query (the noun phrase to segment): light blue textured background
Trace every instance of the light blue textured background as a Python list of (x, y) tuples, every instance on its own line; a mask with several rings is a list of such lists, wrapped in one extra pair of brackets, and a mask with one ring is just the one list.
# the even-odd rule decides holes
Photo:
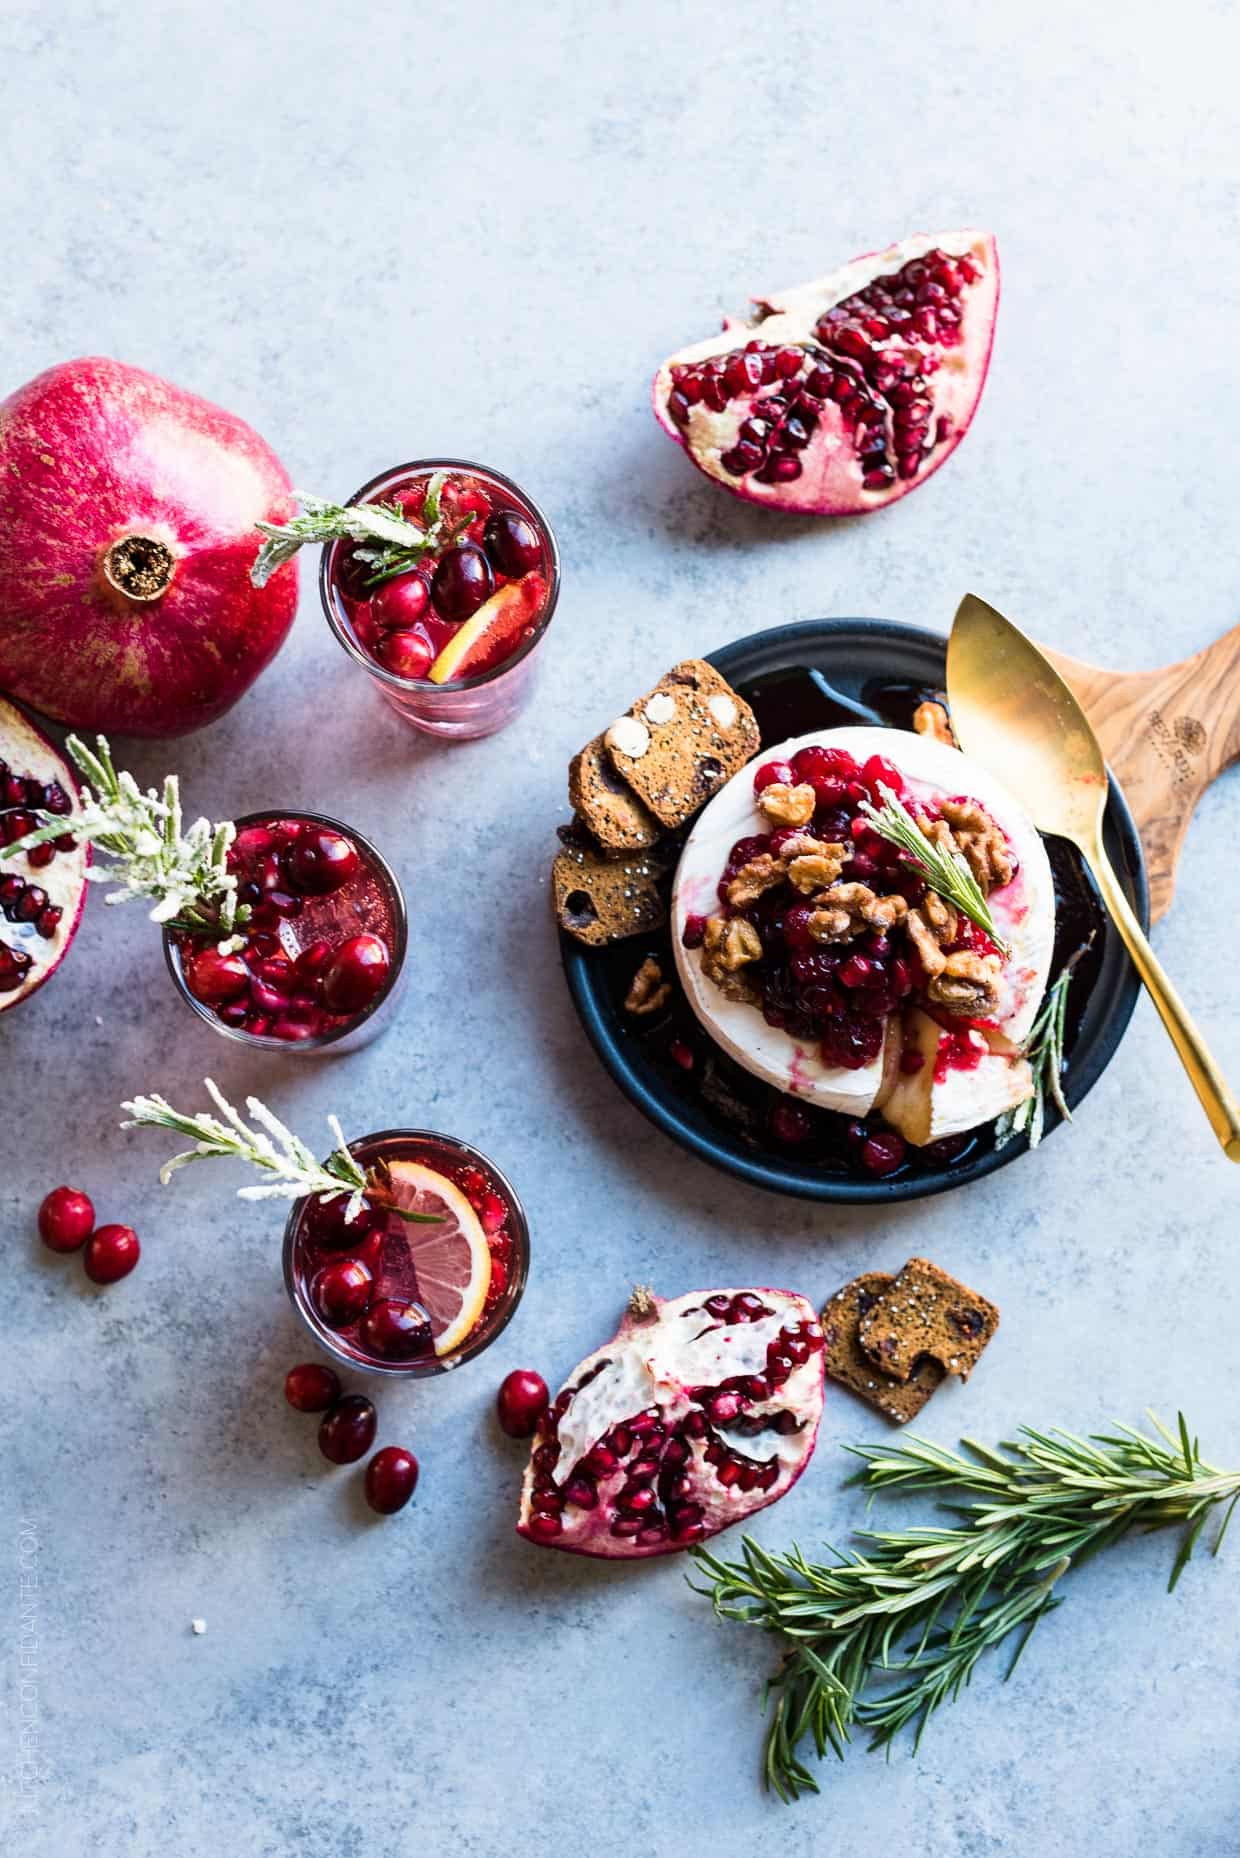
[[(471, 454), (514, 474), (554, 515), (566, 565), (539, 704), (509, 733), (471, 748), (428, 747), (379, 706), (325, 631), (306, 563), (301, 618), (284, 655), (235, 713), (192, 744), (131, 752), (144, 778), (179, 762), (193, 806), (221, 815), (279, 802), (337, 811), (394, 855), (414, 908), (413, 979), (397, 1032), (356, 1059), (317, 1066), (239, 1057), (174, 1002), (144, 920), (92, 908), (64, 975), (0, 1031), (5, 1388), (0, 1414), (5, 1770), (0, 1845), (15, 1858), (390, 1858), (411, 1853), (620, 1852), (667, 1858), (840, 1851), (1219, 1858), (1239, 1851), (1240, 1539), (1164, 1597), (1169, 1541), (1132, 1542), (1079, 1576), (1005, 1691), (989, 1668), (910, 1760), (853, 1755), (819, 1800), (785, 1811), (758, 1789), (759, 1691), (773, 1648), (710, 1617), (675, 1561), (613, 1569), (540, 1553), (511, 1535), (521, 1451), (495, 1435), (489, 1403), (503, 1371), (530, 1362), (556, 1380), (609, 1331), (630, 1283), (784, 1282), (819, 1298), (855, 1272), (927, 1252), (1001, 1303), (1003, 1330), (968, 1389), (945, 1389), (925, 1415), (932, 1435), (1000, 1437), (1023, 1419), (1085, 1428), (1183, 1404), (1218, 1461), (1239, 1460), (1237, 1189), (1146, 1006), (1074, 1129), (986, 1184), (881, 1217), (774, 1200), (717, 1176), (649, 1130), (600, 1073), (568, 1009), (547, 918), (544, 876), (570, 753), (676, 657), (797, 616), (875, 613), (945, 629), (960, 592), (973, 587), (1079, 656), (1139, 667), (1188, 653), (1236, 619), (1237, 15), (1234, 5), (757, 7), (463, 3), (326, 8), (269, 0), (190, 7), (9, 1), (1, 21), (4, 390), (73, 353), (106, 352), (165, 374), (251, 417), (305, 487), (338, 494), (407, 455)], [(306, 1352), (278, 1280), (278, 1216), (235, 1200), (226, 1168), (156, 1187), (161, 1138), (116, 1133), (118, 1101), (151, 1086), (193, 1101), (208, 1068), (232, 1095), (255, 1089), (317, 1140), (333, 1107), (351, 1132), (423, 1120), (474, 1139), (512, 1172), (532, 1216), (535, 1273), (520, 1316), (491, 1355), (441, 1384), (382, 1392), (380, 1439), (411, 1443), (424, 1469), (414, 1508), (380, 1525), (279, 1397), (283, 1371)], [(997, 349), (981, 416), (958, 458), (915, 498), (863, 525), (780, 522), (714, 492), (654, 429), (646, 397), (655, 362), (745, 300), (912, 230), (971, 221), (997, 230), (1005, 271)], [(1238, 790), (1231, 780), (1201, 807), (1160, 949), (1234, 1077), (1240, 1075), (1234, 922)], [(103, 1216), (134, 1221), (146, 1246), (138, 1275), (104, 1294), (35, 1246), (34, 1205), (61, 1178), (89, 1187)], [(840, 1441), (876, 1433), (877, 1421), (836, 1392), (811, 1474), (757, 1529), (768, 1545), (842, 1538), (860, 1507), (839, 1493)], [(44, 1782), (22, 1813), (13, 1786), (18, 1519), (36, 1528)]]

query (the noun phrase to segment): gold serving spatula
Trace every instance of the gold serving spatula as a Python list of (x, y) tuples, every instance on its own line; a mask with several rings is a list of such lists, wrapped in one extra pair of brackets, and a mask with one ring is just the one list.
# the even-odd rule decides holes
[(1041, 830), (1074, 843), (1092, 873), (1108, 910), (1172, 1040), (1226, 1155), (1240, 1162), (1240, 1108), (1181, 999), (1154, 954), (1124, 894), (1104, 848), (1103, 823), (1109, 780), (1101, 748), (1077, 699), (1040, 650), (995, 609), (974, 595), (965, 595), (957, 611), (947, 651), (947, 687), (952, 724), (961, 748), (1005, 781)]

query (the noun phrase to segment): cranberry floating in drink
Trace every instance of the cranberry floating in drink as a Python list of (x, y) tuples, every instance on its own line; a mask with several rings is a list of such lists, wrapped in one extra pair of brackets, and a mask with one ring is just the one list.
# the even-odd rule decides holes
[(535, 649), (551, 620), (558, 592), (560, 558), (546, 518), (515, 484), (495, 472), (464, 461), (422, 461), (402, 465), (375, 478), (342, 507), (302, 497), (304, 514), (286, 526), (260, 525), (264, 540), (253, 573), (259, 585), (298, 547), (314, 540), (324, 544), (320, 583), (325, 613), (336, 637), (406, 719), (428, 732), (463, 739), (494, 733), (514, 717), (530, 693)]
[(222, 953), (218, 938), (172, 928), (165, 931), (165, 954), (176, 985), (201, 1017), (228, 1036), (311, 1054), (364, 1043), (382, 1029), (397, 995), (408, 937), (403, 899), (396, 878), (374, 847), (350, 828), (318, 815), (281, 813), (250, 815), (237, 822), (237, 835), (227, 856), (240, 913), (248, 912), (230, 940), (242, 945)]
[(372, 1184), (360, 1209), (345, 1219), (349, 1198), (302, 1200), (292, 1211), (285, 1234), (284, 1269), (289, 1296), (320, 1344), (354, 1368), (426, 1376), (469, 1359), (491, 1343), (506, 1325), (522, 1295), (528, 1267), (528, 1231), (519, 1200), (496, 1167), (468, 1145), (436, 1133), (405, 1130), (372, 1135), (349, 1145), (349, 1152)]

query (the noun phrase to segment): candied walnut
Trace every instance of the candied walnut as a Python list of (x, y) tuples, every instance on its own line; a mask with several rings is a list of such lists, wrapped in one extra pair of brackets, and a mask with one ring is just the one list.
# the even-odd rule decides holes
[(931, 980), (927, 990), (929, 998), (953, 1015), (987, 1019), (997, 1013), (1000, 1005), (999, 979), (1001, 972), (1001, 959), (994, 955), (981, 956), (967, 951), (959, 951), (946, 956), (942, 971)]
[(728, 999), (756, 1003), (761, 996), (740, 972), (745, 966), (759, 959), (763, 953), (761, 939), (751, 924), (740, 918), (727, 919), (715, 916), (707, 921), (703, 942), (702, 971)]
[(639, 1017), (654, 1015), (665, 1007), (671, 996), (671, 987), (664, 979), (661, 967), (655, 958), (647, 957), (635, 973), (624, 1002), (625, 1011), (631, 1015)]
[(929, 888), (917, 907), (909, 911), (907, 919), (907, 932), (925, 973), (930, 979), (942, 973), (948, 963), (942, 947), (955, 939), (958, 929), (958, 917), (955, 907)]
[(758, 807), (770, 820), (779, 825), (804, 826), (812, 820), (816, 804), (816, 792), (807, 782), (792, 786), (782, 783), (772, 783), (763, 789), (757, 798)]
[(928, 700), (918, 705), (912, 717), (912, 725), (915, 732), (953, 747), (957, 746), (947, 709), (937, 701)]
[(727, 894), (729, 904), (741, 910), (756, 901), (767, 891), (784, 880), (786, 874), (783, 862), (767, 853), (763, 853), (744, 865), (730, 882)]
[(808, 924), (809, 934), (819, 942), (839, 942), (853, 940), (867, 927), (886, 932), (906, 916), (908, 907), (904, 899), (896, 895), (880, 897), (866, 885), (854, 882), (834, 884), (815, 899), (817, 906)]
[(793, 851), (792, 843), (784, 846), (788, 878), (796, 889), (806, 895), (835, 883), (851, 855), (845, 846), (837, 842), (825, 843), (805, 841), (809, 849)]
[(941, 813), (950, 828), (957, 847), (965, 858), (979, 886), (984, 893), (1007, 884), (1015, 873), (1015, 866), (1007, 840), (1001, 829), (976, 801), (946, 801), (942, 802)]

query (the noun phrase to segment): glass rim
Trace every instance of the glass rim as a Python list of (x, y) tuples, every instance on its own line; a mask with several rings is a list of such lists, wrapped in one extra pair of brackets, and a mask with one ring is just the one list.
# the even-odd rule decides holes
[(366, 501), (374, 492), (409, 475), (440, 470), (462, 471), (491, 480), (512, 493), (532, 513), (543, 535), (550, 560), (550, 569), (547, 601), (534, 633), (520, 648), (490, 670), (440, 684), (425, 678), (403, 677), (384, 668), (352, 637), (336, 609), (332, 591), (331, 570), (342, 542), (338, 540), (322, 545), (318, 577), (321, 602), (331, 631), (344, 650), (383, 686), (395, 692), (431, 692), (443, 695), (482, 689), (522, 662), (542, 640), (557, 606), (561, 575), (561, 560), (556, 536), (542, 509), (515, 481), (491, 467), (460, 459), (437, 458), (410, 461), (378, 473), (346, 500), (350, 505)]
[(376, 1144), (403, 1142), (433, 1142), (458, 1151), (466, 1160), (478, 1165), (492, 1177), (505, 1196), (512, 1212), (513, 1265), (496, 1320), (488, 1328), (481, 1322), (451, 1356), (390, 1363), (359, 1357), (338, 1341), (335, 1334), (310, 1308), (308, 1297), (299, 1294), (293, 1268), (297, 1235), (309, 1195), (294, 1201), (287, 1218), (282, 1245), (282, 1262), (285, 1287), (293, 1308), (315, 1341), (337, 1361), (361, 1373), (422, 1379), (456, 1369), (485, 1351), (506, 1329), (522, 1300), (530, 1269), (529, 1227), (523, 1204), (504, 1172), (487, 1156), (465, 1140), (434, 1130), (402, 1128), (379, 1131), (349, 1140), (345, 1145), (351, 1155)]
[(181, 996), (212, 1029), (231, 1040), (259, 1050), (285, 1053), (322, 1051), (352, 1036), (359, 1028), (373, 1018), (390, 999), (404, 968), (408, 945), (408, 916), (403, 890), (390, 864), (367, 837), (343, 822), (305, 808), (271, 808), (239, 816), (232, 822), (238, 831), (279, 819), (294, 819), (322, 826), (352, 840), (368, 859), (388, 892), (396, 932), (393, 965), (382, 990), (362, 1011), (334, 1029), (294, 1042), (227, 1025), (189, 991), (175, 934), (165, 925), (162, 933), (165, 963)]

